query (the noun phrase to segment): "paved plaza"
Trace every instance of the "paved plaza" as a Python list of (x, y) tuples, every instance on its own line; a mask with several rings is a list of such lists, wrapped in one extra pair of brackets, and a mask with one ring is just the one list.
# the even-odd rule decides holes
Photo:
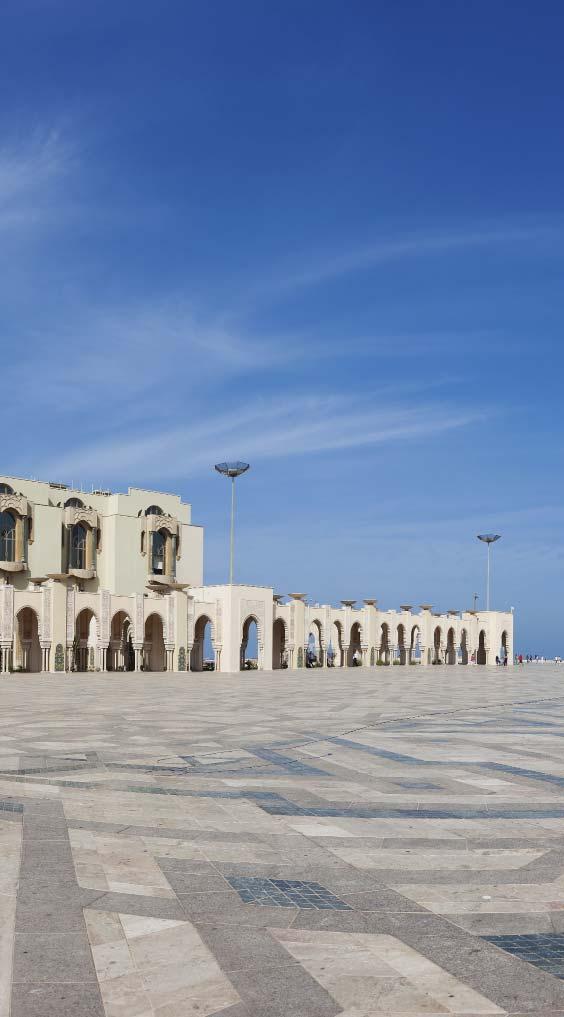
[(564, 1014), (564, 666), (397, 668), (240, 673), (8, 676), (0, 683), (0, 1017), (333, 1017)]

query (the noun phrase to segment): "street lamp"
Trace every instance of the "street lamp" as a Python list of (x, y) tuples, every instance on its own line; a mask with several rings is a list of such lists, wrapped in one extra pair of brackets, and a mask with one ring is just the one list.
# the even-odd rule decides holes
[(500, 539), (501, 535), (495, 534), (484, 534), (482, 535), (478, 535), (477, 539), (487, 544), (487, 592), (486, 609), (489, 613), (490, 607), (490, 552), (491, 544)]
[(214, 468), (219, 473), (230, 478), (232, 483), (231, 500), (231, 516), (230, 539), (230, 555), (229, 584), (233, 585), (234, 557), (234, 526), (235, 504), (235, 479), (250, 469), (250, 464), (238, 461), (235, 462), (227, 462), (216, 464)]

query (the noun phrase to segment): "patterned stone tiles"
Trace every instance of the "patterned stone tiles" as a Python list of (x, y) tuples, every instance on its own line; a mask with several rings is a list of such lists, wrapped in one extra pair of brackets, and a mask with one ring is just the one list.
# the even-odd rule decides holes
[(563, 670), (546, 666), (500, 672), (481, 668), (379, 669), (304, 673), (286, 671), (226, 676), (140, 675), (11, 676), (0, 681), (0, 923), (0, 1017), (302, 1017), (435, 1017), (446, 1014), (552, 1017), (564, 1013), (564, 733)]
[(228, 876), (227, 880), (238, 893), (244, 903), (266, 906), (289, 907), (297, 907), (301, 909), (349, 911), (351, 907), (324, 887), (315, 882), (300, 880), (271, 879), (252, 877), (238, 877)]
[(500, 935), (484, 936), (483, 938), (503, 950), (516, 956), (520, 959), (536, 966), (560, 979), (564, 979), (564, 934), (551, 933), (546, 934)]

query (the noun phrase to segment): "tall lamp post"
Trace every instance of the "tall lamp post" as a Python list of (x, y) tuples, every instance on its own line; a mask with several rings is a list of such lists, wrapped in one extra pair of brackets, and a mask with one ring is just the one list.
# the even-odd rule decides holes
[(230, 556), (229, 579), (229, 584), (233, 585), (234, 561), (234, 528), (235, 506), (235, 479), (250, 469), (250, 464), (239, 461), (234, 462), (227, 462), (216, 464), (214, 468), (219, 473), (231, 479), (231, 514), (230, 537)]
[(493, 543), (500, 539), (501, 535), (495, 534), (484, 534), (480, 535), (479, 534), (477, 539), (487, 544), (487, 590), (486, 609), (489, 613), (490, 607), (490, 550)]

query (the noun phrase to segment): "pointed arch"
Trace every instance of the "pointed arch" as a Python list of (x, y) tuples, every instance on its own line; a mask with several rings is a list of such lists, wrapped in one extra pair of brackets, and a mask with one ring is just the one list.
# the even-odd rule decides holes
[(484, 629), (481, 629), (479, 633), (478, 647), (476, 661), (478, 665), (486, 665), (487, 661), (486, 634)]
[(273, 624), (273, 660), (272, 665), (273, 669), (287, 668), (286, 643), (286, 624), (283, 618), (276, 618)]
[(446, 663), (453, 666), (456, 662), (456, 655), (455, 632), (454, 627), (451, 626), (448, 630), (447, 635), (446, 658)]
[(469, 660), (468, 640), (468, 636), (467, 629), (463, 628), (461, 631), (460, 640), (460, 660), (463, 665), (467, 665)]
[(362, 630), (360, 622), (356, 621), (351, 626), (348, 652), (347, 665), (351, 667), (358, 663), (362, 663)]
[(143, 656), (143, 668), (146, 671), (157, 672), (162, 672), (166, 670), (166, 653), (164, 641), (164, 631), (163, 620), (160, 614), (153, 612), (147, 618), (145, 622), (144, 633)]
[(19, 670), (35, 673), (42, 672), (42, 655), (39, 637), (39, 620), (37, 612), (31, 606), (25, 606), (16, 614), (14, 666)]
[(380, 629), (380, 645), (378, 649), (378, 658), (382, 663), (389, 664), (390, 662), (390, 631), (388, 622), (382, 622)]
[[(254, 614), (250, 614), (244, 621), (242, 627), (242, 635), (240, 647), (240, 670), (253, 670), (259, 668), (259, 648), (260, 634), (258, 618)], [(256, 639), (257, 657), (248, 657), (247, 652), (250, 642), (252, 651)]]
[[(194, 671), (215, 670), (216, 666), (215, 653), (213, 649), (213, 640), (214, 634), (213, 623), (208, 614), (201, 614), (196, 620), (194, 627), (194, 641), (191, 652), (190, 659), (190, 670)], [(206, 643), (206, 639), (210, 640), (212, 648), (213, 661), (207, 661), (205, 655)]]
[(399, 656), (399, 661), (402, 666), (408, 663), (408, 648), (406, 645), (406, 632), (404, 624), (400, 623), (397, 628), (397, 641)]

